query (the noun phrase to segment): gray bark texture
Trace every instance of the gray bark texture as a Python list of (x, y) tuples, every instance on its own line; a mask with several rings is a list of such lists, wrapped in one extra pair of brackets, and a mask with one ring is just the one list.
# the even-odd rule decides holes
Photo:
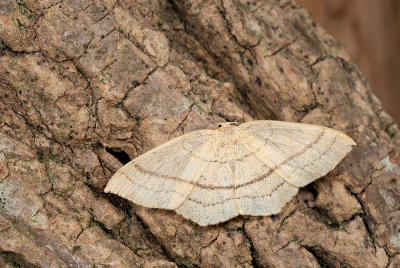
[[(31, 0), (0, 0), (0, 267), (400, 267), (400, 143), (399, 128), (381, 107), (364, 78), (343, 47), (314, 22), (309, 13), (293, 1), (223, 0), (208, 1), (192, 0), (94, 0), (37, 1)], [(301, 190), (280, 214), (270, 217), (238, 217), (217, 226), (201, 227), (170, 211), (142, 208), (114, 195), (102, 193), (105, 185), (114, 172), (129, 160), (177, 136), (218, 122), (231, 121), (243, 122), (255, 119), (271, 119), (319, 124), (340, 130), (351, 136), (358, 145), (331, 173)]]

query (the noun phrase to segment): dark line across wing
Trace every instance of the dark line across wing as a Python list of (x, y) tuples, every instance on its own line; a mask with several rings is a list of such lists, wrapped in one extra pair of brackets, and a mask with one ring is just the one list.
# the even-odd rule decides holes
[(168, 193), (172, 192), (177, 194), (182, 197), (185, 197), (186, 195), (174, 190), (169, 189), (165, 189), (155, 190), (151, 188), (144, 186), (146, 185), (136, 183), (134, 180), (130, 180), (126, 173), (122, 172), (121, 171), (121, 175), (123, 175), (129, 180), (136, 186), (138, 187), (154, 193)]
[(189, 181), (178, 177), (161, 174), (144, 168), (136, 163), (133, 163), (133, 166), (140, 172), (144, 174), (148, 174), (148, 175), (165, 179), (172, 180), (193, 185), (194, 185), (200, 188), (212, 190), (225, 190), (242, 188), (260, 181), (264, 179), (269, 176), (284, 165), (293, 159), (303, 154), (314, 145), (318, 143), (322, 138), (325, 133), (324, 128), (319, 134), (313, 141), (298, 152), (290, 156), (286, 159), (277, 165), (268, 170), (267, 172), (260, 176), (254, 178), (244, 183), (236, 185), (230, 185), (220, 186), (201, 184), (201, 183)]
[(187, 200), (189, 200), (198, 204), (202, 205), (203, 207), (207, 207), (214, 206), (225, 203), (228, 201), (233, 200), (239, 200), (243, 198), (256, 199), (258, 198), (269, 197), (276, 191), (285, 184), (287, 183), (285, 182), (283, 182), (279, 184), (268, 194), (262, 195), (246, 195), (234, 198), (234, 197), (227, 198), (221, 201), (220, 201), (213, 203), (205, 203), (195, 199), (190, 198)]

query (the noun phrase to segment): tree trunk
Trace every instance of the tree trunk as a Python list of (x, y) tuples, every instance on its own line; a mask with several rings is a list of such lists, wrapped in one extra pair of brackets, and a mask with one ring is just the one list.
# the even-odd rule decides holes
[[(314, 23), (309, 14), (294, 1), (158, 1), (154, 0), (42, 1), (2, 1), (0, 8), (0, 266), (77, 267), (109, 266), (114, 267), (239, 267), (400, 267), (400, 235), (399, 128), (385, 112), (343, 47)], [(343, 131), (355, 139), (358, 145), (335, 170), (299, 192), (280, 214), (270, 217), (238, 217), (217, 226), (201, 227), (170, 211), (142, 208), (114, 195), (102, 193), (105, 185), (113, 173), (129, 160), (172, 138), (217, 122), (230, 121), (244, 122), (254, 119), (273, 119), (319, 124)]]

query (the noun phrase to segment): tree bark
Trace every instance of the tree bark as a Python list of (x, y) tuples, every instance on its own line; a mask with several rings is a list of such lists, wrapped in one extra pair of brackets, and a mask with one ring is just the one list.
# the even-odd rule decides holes
[[(293, 1), (158, 1), (154, 0), (42, 1), (2, 1), (0, 9), (0, 266), (55, 267), (177, 267), (296, 267), (398, 267), (400, 263), (400, 187), (399, 128), (385, 112), (343, 47), (315, 23), (307, 12)], [(113, 173), (129, 160), (172, 138), (217, 122), (232, 121), (244, 122), (254, 119), (273, 119), (320, 124), (343, 131), (355, 139), (358, 145), (333, 172), (305, 188), (277, 215), (270, 217), (238, 217), (218, 226), (200, 227), (173, 212), (140, 207), (114, 195), (102, 193), (105, 185)]]
[(332, 35), (343, 43), (355, 62), (368, 80), (374, 93), (379, 98), (388, 114), (392, 116), (397, 123), (400, 122), (400, 112), (398, 105), (400, 98), (400, 91), (397, 86), (400, 84), (400, 77), (398, 73), (400, 66), (400, 24), (397, 22), (400, 20), (399, 3), (393, 0), (384, 1), (364, 0), (355, 0), (351, 1), (341, 0), (332, 1), (328, 0), (299, 0), (298, 2), (309, 11), (313, 15), (314, 19)]

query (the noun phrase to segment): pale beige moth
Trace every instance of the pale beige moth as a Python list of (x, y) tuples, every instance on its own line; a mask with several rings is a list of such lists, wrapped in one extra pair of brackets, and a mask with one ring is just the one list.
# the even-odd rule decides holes
[(300, 188), (327, 174), (342, 160), (356, 143), (345, 134), (330, 128), (315, 125), (277, 121), (261, 120), (248, 122), (237, 126), (231, 123), (223, 123), (220, 128), (194, 131), (176, 138), (135, 158), (115, 173), (106, 186), (105, 192), (116, 194), (144, 207), (173, 210), (184, 217), (204, 226), (211, 225), (226, 221), (238, 215), (266, 216), (279, 213), (285, 204), (293, 198)]

